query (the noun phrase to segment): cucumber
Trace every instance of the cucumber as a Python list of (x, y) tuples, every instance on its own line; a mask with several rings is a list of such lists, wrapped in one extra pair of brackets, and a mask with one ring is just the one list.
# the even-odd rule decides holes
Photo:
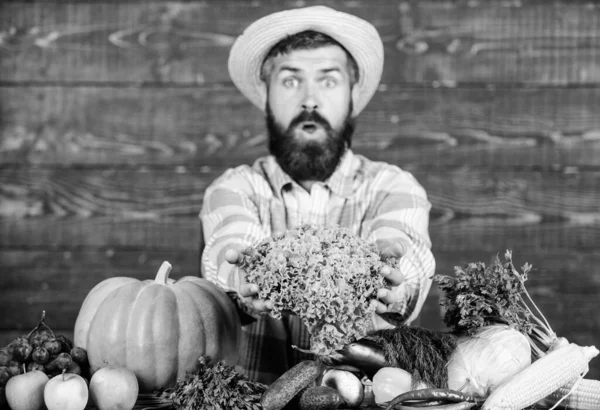
[(316, 380), (317, 377), (321, 374), (324, 369), (323, 365), (320, 361), (306, 360), (299, 363), (287, 371), (271, 384), (263, 394), (261, 398), (261, 404), (264, 410), (280, 410), (298, 394), (303, 389)]
[(323, 410), (336, 409), (344, 404), (344, 400), (336, 389), (328, 386), (315, 386), (307, 388), (303, 391), (300, 397), (299, 406), (299, 410)]

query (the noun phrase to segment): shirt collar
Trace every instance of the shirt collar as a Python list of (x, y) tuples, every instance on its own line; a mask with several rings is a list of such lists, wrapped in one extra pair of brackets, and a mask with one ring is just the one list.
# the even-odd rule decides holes
[[(337, 195), (346, 198), (352, 196), (354, 180), (360, 167), (360, 161), (349, 148), (342, 157), (338, 166), (334, 172), (324, 183), (329, 189)], [(271, 155), (269, 158), (269, 178), (276, 193), (280, 195), (282, 190), (289, 184), (295, 184), (291, 177), (281, 169), (275, 158)]]
[(281, 196), (282, 190), (288, 185), (292, 185), (293, 181), (291, 177), (281, 169), (274, 156), (270, 155), (269, 157), (268, 176), (271, 182), (273, 190), (276, 192), (277, 196)]

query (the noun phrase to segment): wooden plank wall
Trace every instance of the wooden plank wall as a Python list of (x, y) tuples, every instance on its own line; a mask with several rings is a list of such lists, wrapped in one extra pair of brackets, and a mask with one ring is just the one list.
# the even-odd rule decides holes
[[(19, 1), (0, 3), (0, 346), (33, 326), (42, 309), (46, 310), (50, 326), (71, 334), (81, 302), (94, 284), (111, 276), (151, 277), (164, 259), (174, 264), (173, 277), (198, 273), (200, 231), (197, 218), (205, 187), (228, 167), (250, 162), (266, 152), (263, 118), (230, 83), (226, 68), (227, 53), (235, 37), (255, 18), (283, 8), (310, 5), (313, 1)], [(508, 0), (428, 1), (357, 0), (320, 2), (371, 20), (385, 41), (386, 63), (380, 90), (362, 115), (354, 142), (355, 151), (410, 169), (426, 188), (433, 204), (431, 234), (439, 273), (452, 273), (454, 265), (489, 260), (511, 248), (518, 267), (528, 261), (536, 268), (527, 285), (556, 332), (578, 343), (600, 345), (600, 245), (600, 7), (593, 2)], [(423, 326), (442, 329), (437, 291), (434, 287), (420, 322)], [(600, 378), (600, 359), (595, 360), (588, 377)]]

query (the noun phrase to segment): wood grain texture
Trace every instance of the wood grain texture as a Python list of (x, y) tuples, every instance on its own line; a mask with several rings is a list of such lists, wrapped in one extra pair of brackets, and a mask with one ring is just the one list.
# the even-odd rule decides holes
[[(0, 215), (3, 220), (0, 230), (0, 242), (5, 247), (127, 247), (174, 248), (197, 249), (200, 239), (198, 214), (201, 208), (204, 188), (225, 171), (225, 167), (208, 168), (203, 172), (174, 172), (170, 170), (88, 170), (54, 169), (0, 170)], [(467, 250), (472, 246), (486, 246), (494, 252), (498, 247), (555, 248), (596, 248), (600, 235), (600, 172), (563, 173), (477, 170), (465, 168), (451, 171), (414, 170), (413, 174), (425, 188), (433, 205), (430, 224), (432, 240), (439, 250)]]
[[(263, 114), (232, 87), (165, 88), (158, 87), (16, 87), (0, 87), (0, 165), (34, 164), (57, 166), (164, 166), (201, 167), (205, 165), (247, 163), (266, 152), (267, 142)], [(481, 167), (489, 169), (522, 168), (551, 170), (577, 168), (598, 169), (600, 153), (600, 119), (596, 108), (600, 106), (600, 88), (494, 88), (478, 87), (438, 88), (412, 86), (381, 89), (358, 119), (353, 149), (407, 168), (424, 167), (430, 169), (460, 167)]]
[[(3, 225), (0, 232), (0, 240), (5, 248), (11, 246), (32, 249), (48, 248), (53, 249), (98, 247), (102, 249), (124, 248), (167, 249), (184, 249), (192, 252), (200, 245), (199, 220), (194, 217), (172, 219), (151, 220), (141, 219), (137, 220), (102, 217), (98, 218), (70, 218), (10, 219), (2, 220)], [(600, 228), (598, 223), (582, 224), (553, 223), (541, 224), (514, 224), (506, 223), (505, 218), (490, 218), (475, 219), (471, 222), (463, 221), (449, 222), (442, 225), (431, 227), (430, 234), (436, 249), (458, 252), (468, 251), (474, 246), (480, 246), (491, 252), (501, 251), (507, 248), (524, 248), (531, 252), (546, 252), (548, 248), (555, 247), (563, 249), (597, 249), (600, 238)]]
[(173, 267), (170, 276), (175, 279), (188, 275), (198, 276), (198, 255), (187, 250), (141, 250), (131, 251), (114, 249), (84, 251), (70, 250), (57, 251), (47, 250), (34, 251), (20, 250), (0, 251), (2, 271), (0, 282), (3, 304), (3, 308), (0, 314), (0, 329), (29, 329), (44, 309), (47, 314), (47, 323), (52, 327), (63, 329), (72, 329), (84, 298), (93, 287), (102, 280), (119, 276), (133, 277), (140, 280), (153, 279), (162, 262), (169, 261)]
[(399, 2), (401, 35), (395, 45), (397, 50), (405, 54), (403, 71), (408, 82), (458, 83), (463, 82), (528, 83), (556, 84), (598, 82), (598, 58), (597, 45), (600, 40), (598, 5), (591, 2), (497, 1), (476, 1), (437, 1)]
[(597, 52), (600, 41), (600, 7), (593, 2), (541, 1), (470, 1), (454, 0), (402, 1), (377, 0), (361, 1), (321, 0), (295, 1), (245, 1), (231, 0), (151, 2), (137, 0), (122, 2), (3, 2), (0, 9), (0, 79), (13, 82), (92, 82), (209, 84), (230, 82), (225, 67), (230, 46), (243, 29), (257, 18), (286, 8), (322, 4), (355, 14), (372, 22), (380, 33), (386, 47), (386, 60), (383, 78), (384, 83), (423, 83), (451, 84), (467, 82), (520, 83), (525, 82), (550, 84), (591, 83), (600, 81), (600, 60)]

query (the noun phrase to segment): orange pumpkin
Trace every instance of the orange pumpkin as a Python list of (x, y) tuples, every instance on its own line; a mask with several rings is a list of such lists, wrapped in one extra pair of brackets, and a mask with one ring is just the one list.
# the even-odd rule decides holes
[(92, 373), (108, 365), (125, 367), (133, 371), (137, 377), (141, 392), (148, 392), (173, 386), (178, 379), (197, 369), (200, 355), (208, 355), (214, 360), (224, 360), (233, 367), (238, 361), (238, 343), (241, 336), (241, 324), (234, 304), (225, 293), (212, 283), (199, 277), (187, 276), (176, 281), (168, 278), (172, 266), (164, 261), (154, 280), (141, 281), (133, 278), (119, 277), (107, 279), (97, 284), (85, 298), (76, 321), (74, 332), (74, 345), (86, 348)]

